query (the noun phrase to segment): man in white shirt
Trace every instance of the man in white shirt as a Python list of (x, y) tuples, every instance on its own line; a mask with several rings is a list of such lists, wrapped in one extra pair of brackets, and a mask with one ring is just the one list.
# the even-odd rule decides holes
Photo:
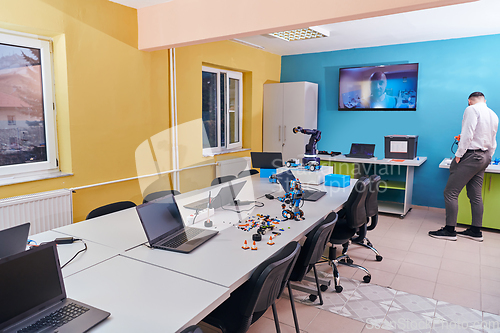
[[(495, 112), (487, 107), (484, 95), (480, 92), (474, 92), (468, 98), (469, 105), (464, 112), (459, 145), (455, 156), (450, 165), (450, 175), (444, 192), (446, 215), (446, 226), (439, 230), (428, 232), (431, 237), (449, 240), (456, 240), (457, 235), (479, 241), (483, 240), (481, 230), (483, 213), (482, 188), (484, 172), (489, 164), (497, 146), (496, 137), (499, 119)], [(471, 205), (472, 219), (470, 228), (460, 232), (454, 231), (457, 223), (458, 205), (458, 196), (465, 185)]]

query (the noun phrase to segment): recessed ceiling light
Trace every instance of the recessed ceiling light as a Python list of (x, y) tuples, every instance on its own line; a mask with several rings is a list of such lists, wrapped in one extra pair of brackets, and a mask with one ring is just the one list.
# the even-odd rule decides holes
[(330, 32), (318, 27), (310, 27), (308, 28), (298, 29), (279, 32), (271, 33), (269, 35), (288, 41), (304, 40), (309, 39), (314, 39), (328, 37)]

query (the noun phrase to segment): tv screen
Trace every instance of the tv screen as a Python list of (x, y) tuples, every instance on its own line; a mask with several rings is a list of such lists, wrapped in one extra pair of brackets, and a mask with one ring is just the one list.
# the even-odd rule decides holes
[(339, 71), (339, 110), (416, 110), (417, 97), (418, 63), (402, 64), (382, 66), (359, 67), (351, 68), (341, 68)]

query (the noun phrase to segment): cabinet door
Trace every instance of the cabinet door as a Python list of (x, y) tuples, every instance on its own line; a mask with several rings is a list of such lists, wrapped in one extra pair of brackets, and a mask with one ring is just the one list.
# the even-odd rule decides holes
[(485, 180), (483, 186), (483, 201), (484, 205), (483, 222), (483, 226), (486, 227), (496, 229), (500, 229), (500, 174), (495, 174), (489, 173), (485, 175)]
[(293, 128), (298, 126), (309, 129), (313, 129), (317, 127), (317, 85), (305, 82), (297, 82), (295, 83), (284, 83), (284, 89), (283, 136), (283, 156), (284, 160), (292, 158), (301, 158), (305, 151), (305, 145), (309, 142), (310, 136), (300, 133), (293, 133)]
[(283, 88), (284, 90), (283, 84), (265, 84), (264, 87), (263, 116), (263, 151), (268, 152), (282, 152), (283, 138), (283, 103), (284, 99)]

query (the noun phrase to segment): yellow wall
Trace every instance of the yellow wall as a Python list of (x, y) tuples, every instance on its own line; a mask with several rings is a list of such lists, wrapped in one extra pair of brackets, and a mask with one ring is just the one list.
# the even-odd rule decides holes
[[(227, 158), (227, 155), (212, 158), (202, 156), (202, 124), (201, 120), (202, 98), (202, 82), (201, 78), (202, 66), (210, 66), (243, 72), (244, 95), (243, 100), (243, 148), (249, 148), (256, 151), (262, 151), (262, 125), (263, 83), (280, 81), (281, 56), (230, 41), (223, 41), (176, 48), (177, 92), (179, 143), (179, 155), (180, 167), (213, 162), (217, 159)], [(190, 190), (200, 186), (207, 186), (215, 176), (214, 168), (204, 168), (195, 172), (200, 176), (196, 177), (194, 172), (183, 172), (181, 179), (182, 191)], [(229, 154), (233, 157), (249, 156), (249, 151)], [(202, 184), (198, 183), (201, 178)]]
[[(56, 98), (60, 163), (62, 171), (73, 173), (73, 176), (0, 187), (0, 197), (7, 197), (62, 188), (69, 188), (136, 176), (135, 151), (139, 144), (155, 133), (169, 127), (168, 88), (168, 51), (150, 53), (137, 50), (137, 11), (105, 0), (13, 0), (0, 2), (0, 28), (54, 37)], [(131, 200), (139, 204), (142, 200), (137, 180), (124, 183), (80, 190), (74, 194), (74, 221), (83, 220), (88, 212), (95, 207), (118, 200)], [(161, 56), (164, 63), (157, 60)]]
[[(169, 128), (170, 101), (169, 96), (169, 59), (167, 50), (147, 52), (137, 50), (137, 15), (135, 10), (104, 0), (0, 0), (0, 28), (48, 36), (54, 39), (56, 96), (60, 164), (62, 171), (74, 174), (72, 176), (0, 187), (0, 198), (64, 188), (70, 188), (136, 176), (136, 152), (141, 145)], [(262, 105), (262, 84), (267, 81), (279, 81), (281, 63), (279, 56), (232, 42), (219, 42), (210, 44), (186, 47), (177, 50), (178, 111), (180, 124), (188, 124), (179, 133), (181, 167), (215, 160), (202, 157), (201, 122), (201, 63), (217, 65), (245, 72), (244, 125), (244, 146), (261, 151)], [(137, 180), (79, 190), (74, 195), (74, 221), (81, 221), (91, 209), (114, 201), (131, 200), (138, 204), (142, 202), (141, 186)], [(209, 182), (215, 174), (214, 167), (209, 167), (200, 172), (184, 172), (181, 191), (199, 186), (200, 175), (210, 175)], [(167, 135), (165, 142), (158, 142), (164, 156), (155, 156), (170, 164), (170, 142)]]

